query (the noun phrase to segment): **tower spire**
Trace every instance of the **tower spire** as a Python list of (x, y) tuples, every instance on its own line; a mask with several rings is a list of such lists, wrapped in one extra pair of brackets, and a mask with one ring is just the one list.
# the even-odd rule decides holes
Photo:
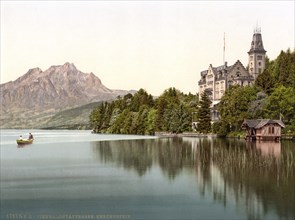
[(258, 75), (264, 71), (265, 67), (265, 55), (266, 51), (263, 46), (263, 43), (261, 33), (261, 28), (257, 25), (255, 29), (254, 30), (253, 38), (251, 43), (251, 47), (248, 53), (249, 55), (249, 73), (256, 79)]
[(256, 23), (256, 27), (254, 29), (254, 34), (261, 34), (261, 28), (258, 24), (258, 20)]

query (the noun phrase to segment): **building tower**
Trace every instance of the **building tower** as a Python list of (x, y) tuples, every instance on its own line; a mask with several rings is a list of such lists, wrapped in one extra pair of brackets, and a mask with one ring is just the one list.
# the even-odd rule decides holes
[(251, 48), (248, 53), (249, 55), (249, 64), (248, 62), (249, 68), (249, 73), (254, 77), (254, 81), (256, 79), (258, 75), (264, 71), (265, 67), (265, 57), (266, 51), (263, 46), (263, 43), (261, 33), (261, 29), (257, 27), (254, 31), (253, 37), (251, 45)]

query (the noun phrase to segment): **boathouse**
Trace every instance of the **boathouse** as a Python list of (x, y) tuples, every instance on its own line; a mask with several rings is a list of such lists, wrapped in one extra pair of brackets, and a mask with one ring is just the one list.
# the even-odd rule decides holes
[(281, 129), (285, 127), (284, 123), (280, 120), (262, 119), (251, 120), (245, 119), (242, 125), (242, 129), (246, 130), (246, 140), (253, 141), (251, 140), (266, 141), (280, 141), (281, 137)]

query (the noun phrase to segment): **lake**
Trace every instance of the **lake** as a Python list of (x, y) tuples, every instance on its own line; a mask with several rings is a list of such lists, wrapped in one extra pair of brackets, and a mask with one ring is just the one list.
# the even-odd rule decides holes
[[(1, 219), (158, 219), (291, 219), (295, 219), (295, 143), (290, 141), (284, 141), (280, 143), (251, 143), (235, 139), (229, 140), (213, 138), (159, 138), (150, 136), (93, 134), (89, 131), (45, 130), (1, 130)], [(35, 138), (34, 143), (30, 145), (18, 146), (15, 140), (21, 135), (26, 138), (31, 131)]]

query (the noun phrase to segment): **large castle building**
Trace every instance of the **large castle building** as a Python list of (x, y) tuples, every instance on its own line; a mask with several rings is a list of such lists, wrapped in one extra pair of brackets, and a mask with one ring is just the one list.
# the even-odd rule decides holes
[(207, 70), (201, 71), (201, 78), (198, 83), (199, 87), (199, 98), (202, 94), (204, 91), (208, 96), (212, 102), (212, 121), (219, 120), (219, 115), (216, 110), (216, 106), (220, 101), (221, 98), (224, 94), (226, 89), (233, 85), (237, 85), (244, 86), (252, 85), (259, 74), (263, 72), (265, 68), (265, 57), (266, 51), (263, 46), (263, 43), (260, 29), (256, 28), (254, 31), (250, 49), (248, 52), (249, 57), (248, 62), (248, 68), (246, 69), (238, 59), (233, 65), (228, 65), (227, 62), (220, 66), (214, 67), (210, 64)]

